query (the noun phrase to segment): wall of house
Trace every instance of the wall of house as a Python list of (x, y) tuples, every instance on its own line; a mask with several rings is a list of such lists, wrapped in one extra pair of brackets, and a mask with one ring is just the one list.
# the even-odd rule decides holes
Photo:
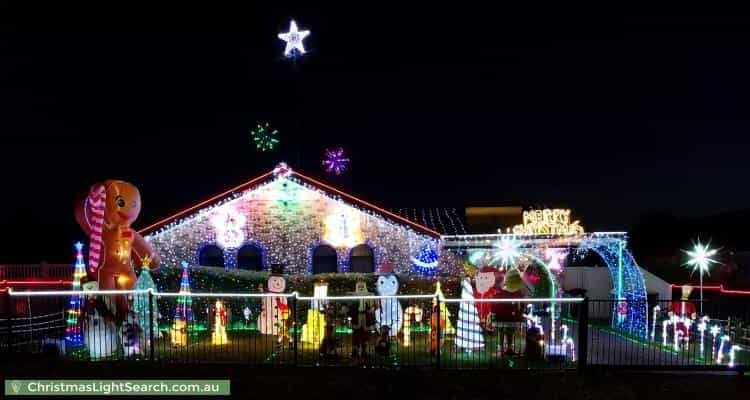
[[(329, 196), (292, 178), (280, 177), (210, 210), (203, 211), (175, 225), (146, 237), (167, 265), (179, 265), (183, 260), (197, 266), (199, 250), (205, 245), (214, 244), (223, 248), (226, 268), (234, 268), (236, 264), (236, 252), (241, 245), (249, 243), (259, 246), (263, 254), (265, 268), (274, 263), (284, 263), (286, 273), (311, 273), (313, 248), (322, 244), (328, 244), (336, 249), (339, 272), (348, 272), (350, 252), (355, 245), (364, 243), (373, 250), (376, 266), (386, 261), (393, 263), (398, 274), (414, 274), (410, 259), (426, 245), (439, 249), (439, 240), (416, 232), (404, 226), (384, 219), (376, 214), (362, 211)], [(453, 271), (461, 266), (448, 255), (441, 256), (441, 261), (447, 258)], [(227, 215), (236, 223), (240, 222), (236, 229), (226, 226)]]

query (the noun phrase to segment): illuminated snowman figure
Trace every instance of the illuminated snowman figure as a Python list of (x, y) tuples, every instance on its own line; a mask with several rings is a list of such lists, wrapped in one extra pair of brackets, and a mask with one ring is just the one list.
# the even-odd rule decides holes
[[(90, 357), (93, 361), (113, 356), (120, 343), (120, 332), (108, 307), (112, 305), (110, 298), (88, 295), (86, 302), (86, 318), (83, 323), (84, 339), (84, 344), (88, 348)], [(96, 291), (99, 289), (97, 281), (92, 281), (82, 285), (83, 291)]]
[[(401, 329), (403, 322), (403, 309), (397, 298), (386, 298), (379, 301), (379, 308), (375, 314), (377, 327), (379, 329), (383, 326), (389, 326), (389, 335), (394, 338)], [(381, 276), (379, 276), (376, 285), (377, 293), (381, 296), (394, 296), (397, 294), (399, 285), (397, 276), (393, 272), (393, 266), (388, 263), (384, 263), (380, 269)]]
[[(268, 335), (278, 335), (282, 320), (281, 319), (282, 315), (279, 308), (279, 304), (287, 305), (287, 301), (286, 297), (276, 297), (270, 296), (268, 297), (263, 297), (261, 311), (258, 320), (258, 326), (261, 333)], [(281, 274), (281, 265), (274, 265), (272, 273), (267, 282), (268, 291), (274, 294), (281, 294), (285, 291), (286, 284), (285, 280)]]

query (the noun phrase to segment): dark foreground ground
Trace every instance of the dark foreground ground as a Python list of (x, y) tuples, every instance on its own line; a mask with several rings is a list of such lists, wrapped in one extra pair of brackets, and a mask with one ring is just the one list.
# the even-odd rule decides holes
[(409, 399), (532, 399), (555, 400), (561, 399), (594, 400), (614, 399), (661, 400), (702, 398), (715, 399), (743, 397), (750, 392), (750, 375), (683, 372), (677, 373), (658, 372), (590, 371), (584, 374), (573, 372), (547, 372), (494, 370), (421, 370), (413, 369), (391, 370), (337, 368), (262, 368), (225, 364), (173, 364), (163, 365), (148, 363), (47, 363), (0, 360), (0, 377), (4, 379), (13, 378), (88, 378), (147, 379), (160, 378), (191, 379), (232, 379), (232, 398), (263, 399)]

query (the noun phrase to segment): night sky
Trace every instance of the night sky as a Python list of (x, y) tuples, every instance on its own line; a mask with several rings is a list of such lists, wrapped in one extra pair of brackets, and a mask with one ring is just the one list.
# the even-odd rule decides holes
[[(269, 5), (217, 6), (207, 2), (196, 8), (179, 3), (139, 6), (118, 2), (102, 2), (78, 6), (65, 3), (21, 11), (13, 4), (0, 10), (0, 165), (3, 239), (0, 262), (68, 262), (72, 257), (72, 241), (84, 238), (73, 219), (71, 199), (98, 179), (115, 178), (134, 182), (142, 192), (143, 208), (136, 229), (273, 168), (279, 160), (384, 207), (503, 205), (570, 207), (588, 230), (626, 230), (644, 213), (663, 210), (688, 218), (747, 208), (749, 202), (747, 148), (750, 102), (750, 18), (713, 16), (649, 16), (642, 12), (544, 7), (487, 9), (469, 3), (406, 9), (398, 4), (349, 2), (350, 6)], [(310, 53), (293, 64), (282, 57), (283, 43), (275, 36), (288, 28), (290, 16), (311, 33), (305, 44)], [(341, 145), (352, 155), (351, 171), (342, 178), (330, 178), (321, 171), (320, 158), (328, 145)], [(259, 154), (249, 143), (249, 128), (267, 120), (280, 131), (281, 146), (273, 153)]]

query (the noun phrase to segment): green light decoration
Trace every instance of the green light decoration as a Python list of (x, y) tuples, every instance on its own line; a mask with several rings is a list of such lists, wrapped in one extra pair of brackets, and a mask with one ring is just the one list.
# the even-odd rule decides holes
[(272, 127), (267, 123), (263, 124), (258, 124), (255, 128), (250, 131), (251, 137), (251, 143), (255, 144), (257, 150), (264, 152), (272, 151), (276, 147), (279, 142), (277, 138), (278, 131)]
[[(151, 314), (151, 306), (148, 295), (144, 294), (134, 296), (133, 304), (133, 310), (137, 313), (138, 317), (139, 323), (144, 332), (150, 332), (151, 327), (151, 323), (155, 320), (155, 316)], [(142, 260), (141, 270), (135, 285), (136, 290), (149, 290), (158, 291), (149, 271), (151, 261), (150, 257), (146, 256)], [(158, 305), (156, 299), (153, 299), (154, 305), (153, 304), (154, 310), (158, 310)]]

